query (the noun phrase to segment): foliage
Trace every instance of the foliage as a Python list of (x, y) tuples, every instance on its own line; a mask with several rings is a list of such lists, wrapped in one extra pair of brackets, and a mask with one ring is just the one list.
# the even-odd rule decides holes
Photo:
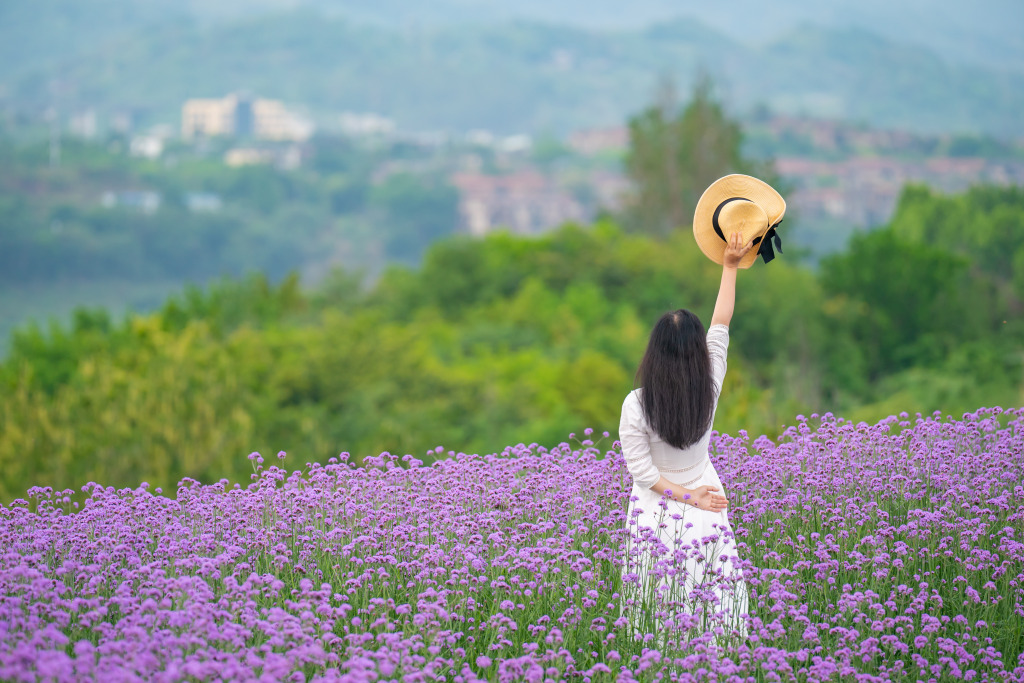
[(902, 240), (891, 228), (855, 236), (847, 253), (826, 260), (822, 266), (822, 282), (827, 294), (847, 295), (859, 303), (850, 313), (849, 332), (856, 348), (877, 354), (860, 364), (867, 380), (877, 379), (879, 375), (920, 363), (932, 363), (944, 357), (966, 335), (974, 336), (975, 328), (964, 324), (972, 310), (972, 300), (960, 295), (967, 283), (967, 260), (933, 245), (912, 244)]
[(399, 173), (389, 177), (370, 192), (369, 203), (373, 210), (371, 216), (377, 224), (390, 227), (384, 245), (386, 254), (392, 259), (414, 262), (429, 244), (453, 232), (458, 224), (458, 198), (456, 189), (445, 182), (407, 173)]
[(938, 248), (970, 257), (972, 273), (983, 274), (1001, 288), (1009, 288), (1001, 294), (1011, 296), (1018, 304), (1024, 301), (1024, 263), (1020, 256), (1024, 247), (1024, 187), (974, 186), (961, 195), (946, 196), (919, 185), (910, 185), (904, 189), (893, 220), (894, 229), (905, 239), (918, 243), (928, 243)]
[[(70, 328), (28, 326), (13, 335), (10, 356), (0, 367), (0, 497), (9, 499), (33, 484), (76, 486), (93, 479), (121, 485), (141, 480), (169, 487), (183, 476), (237, 480), (246, 476), (236, 455), (253, 450), (288, 450), (304, 460), (321, 462), (344, 449), (357, 461), (383, 451), (415, 454), (442, 442), (477, 453), (514, 441), (551, 443), (583, 424), (613, 430), (652, 322), (663, 312), (683, 305), (707, 320), (714, 304), (719, 269), (692, 247), (692, 237), (682, 230), (660, 240), (628, 233), (605, 220), (587, 228), (572, 225), (532, 239), (497, 232), (482, 239), (450, 237), (429, 248), (419, 269), (394, 266), (363, 291), (355, 274), (337, 270), (317, 291), (303, 291), (295, 274), (275, 285), (263, 275), (187, 289), (154, 313), (118, 321), (99, 311), (79, 311)], [(951, 198), (908, 193), (891, 227), (858, 238), (817, 275), (783, 257), (740, 274), (728, 373), (715, 428), (777, 434), (790, 414), (828, 409), (871, 420), (891, 413), (896, 402), (909, 411), (962, 410), (984, 401), (1014, 404), (1023, 401), (1020, 299), (1010, 284), (1017, 272), (998, 265), (1021, 260), (1021, 221), (998, 199), (1017, 207), (1020, 191), (986, 189)], [(956, 225), (983, 225), (996, 217), (1016, 255), (973, 256), (984, 242), (944, 233)], [(948, 224), (931, 213), (930, 203), (954, 202)], [(916, 242), (919, 224), (947, 237)]]
[(710, 78), (705, 75), (697, 79), (690, 101), (677, 113), (672, 82), (664, 84), (660, 101), (629, 121), (630, 145), (624, 168), (637, 189), (627, 210), (629, 221), (645, 232), (662, 235), (692, 222), (696, 205), (703, 191), (715, 180), (729, 173), (742, 173), (759, 176), (771, 183), (777, 181), (770, 164), (746, 159), (741, 155), (742, 135), (739, 124), (726, 118), (721, 105), (712, 96)]
[[(937, 196), (924, 188), (912, 186), (905, 190), (891, 224), (884, 229), (854, 237), (848, 250), (823, 261), (820, 280), (834, 310), (840, 338), (849, 340), (842, 357), (851, 379), (858, 375), (866, 386), (861, 395), (869, 397), (868, 384), (912, 368), (931, 368), (946, 375), (951, 364), (986, 381), (1001, 371), (1017, 377), (1024, 326), (1020, 313), (1024, 306), (1024, 290), (1017, 284), (1020, 277), (1016, 264), (1024, 262), (1024, 195), (1019, 188), (976, 187), (959, 196)], [(979, 367), (952, 359), (964, 358), (968, 348)], [(988, 369), (994, 364), (1002, 369), (994, 373)]]

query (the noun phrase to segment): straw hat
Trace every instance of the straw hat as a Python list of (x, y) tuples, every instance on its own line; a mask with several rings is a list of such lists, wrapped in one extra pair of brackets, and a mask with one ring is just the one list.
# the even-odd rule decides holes
[(756, 178), (740, 174), (732, 174), (719, 179), (707, 188), (697, 203), (693, 224), (693, 230), (698, 246), (715, 263), (722, 264), (727, 241), (732, 232), (739, 231), (745, 243), (754, 240), (754, 248), (741, 259), (738, 268), (748, 269), (760, 254), (766, 264), (774, 258), (773, 240), (781, 254), (781, 241), (775, 230), (785, 214), (786, 203), (780, 194), (768, 184)]

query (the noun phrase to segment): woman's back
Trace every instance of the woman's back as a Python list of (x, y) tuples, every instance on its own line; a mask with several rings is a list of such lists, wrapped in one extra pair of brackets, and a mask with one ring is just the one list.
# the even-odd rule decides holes
[[(699, 477), (702, 472), (701, 465), (707, 465), (708, 446), (713, 425), (709, 425), (696, 442), (682, 448), (676, 447), (666, 441), (650, 424), (643, 410), (643, 387), (629, 393), (623, 402), (619, 433), (628, 469), (638, 485), (648, 488), (658, 481), (659, 474), (667, 474), (669, 479), (678, 484)], [(711, 416), (712, 423), (727, 368), (727, 353), (729, 341), (729, 331), (727, 325), (715, 324), (709, 328), (706, 337), (712, 380), (714, 389)], [(682, 477), (672, 475), (687, 475)]]

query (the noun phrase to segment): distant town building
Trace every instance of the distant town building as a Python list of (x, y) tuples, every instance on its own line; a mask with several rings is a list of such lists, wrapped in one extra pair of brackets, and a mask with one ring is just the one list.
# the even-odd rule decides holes
[(167, 124), (158, 124), (151, 127), (144, 133), (132, 137), (129, 146), (129, 153), (133, 156), (154, 159), (158, 158), (162, 155), (167, 143), (174, 135), (174, 128)]
[(200, 136), (211, 136), (228, 135), (270, 140), (305, 141), (312, 135), (313, 127), (309, 121), (289, 110), (280, 101), (265, 99), (247, 99), (233, 94), (221, 99), (190, 99), (185, 102), (182, 109), (182, 137), (187, 140)]
[(225, 153), (224, 160), (225, 164), (232, 167), (237, 167), (251, 165), (269, 164), (273, 162), (275, 157), (274, 152), (268, 149), (263, 149), (243, 147), (230, 149)]
[(517, 134), (499, 138), (489, 131), (481, 128), (468, 131), (464, 137), (465, 142), (475, 146), (492, 148), (500, 152), (515, 154), (529, 151), (533, 145), (532, 138), (526, 134)]
[(253, 104), (253, 130), (256, 138), (270, 140), (301, 142), (309, 139), (313, 132), (313, 124), (308, 120), (285, 108), (281, 102), (274, 100), (256, 100)]
[(569, 221), (582, 221), (587, 218), (585, 209), (573, 196), (545, 176), (535, 171), (523, 171), (498, 177), (474, 173), (457, 173), (451, 178), (460, 195), (459, 210), (463, 227), (472, 235), (481, 236), (500, 227), (505, 227), (518, 234), (537, 234)]
[(286, 170), (293, 170), (300, 167), (303, 159), (303, 152), (299, 145), (292, 144), (277, 152), (275, 160), (275, 164), (279, 169)]
[(577, 131), (571, 134), (567, 140), (568, 146), (578, 153), (589, 156), (607, 152), (616, 153), (625, 151), (629, 145), (629, 129), (623, 125), (614, 127)]
[(437, 149), (445, 146), (451, 142), (451, 138), (450, 134), (444, 131), (408, 131), (394, 136), (395, 139), (407, 144), (415, 145), (424, 149)]
[(795, 186), (788, 200), (802, 221), (811, 224), (818, 219), (831, 218), (856, 227), (871, 227), (883, 224), (890, 220), (904, 185), (911, 182), (920, 183), (944, 192), (962, 192), (975, 183), (990, 183), (1004, 185), (1024, 185), (1024, 162), (1014, 161), (995, 162), (977, 158), (936, 157), (918, 160), (889, 157), (853, 157), (840, 161), (830, 161), (802, 158), (780, 158), (775, 163), (777, 171)]
[(293, 144), (288, 146), (271, 148), (253, 147), (238, 147), (228, 150), (223, 157), (226, 165), (233, 167), (253, 165), (271, 164), (282, 170), (293, 170), (301, 166), (303, 155), (302, 148), (298, 145)]
[(236, 121), (236, 116), (239, 116), (236, 98), (230, 97), (222, 99), (190, 99), (185, 102), (182, 112), (182, 137), (188, 141), (200, 135), (209, 137), (233, 134), (240, 128), (244, 128), (245, 120), (239, 125)]
[(206, 192), (187, 192), (184, 197), (185, 204), (189, 211), (195, 213), (210, 213), (220, 211), (223, 206), (223, 202), (221, 198), (218, 194)]
[(101, 197), (101, 204), (106, 208), (124, 208), (138, 210), (147, 214), (152, 214), (158, 210), (162, 201), (161, 195), (155, 191), (143, 190), (130, 190), (126, 191), (105, 191)]
[(85, 139), (92, 139), (96, 137), (98, 130), (96, 111), (92, 109), (88, 109), (71, 116), (69, 123), (69, 130), (72, 135)]
[(467, 132), (465, 136), (465, 141), (469, 144), (484, 147), (490, 147), (495, 143), (496, 137), (492, 132), (482, 129), (474, 129)]
[(389, 134), (395, 132), (395, 124), (392, 120), (373, 113), (363, 113), (343, 112), (339, 117), (339, 125), (343, 134), (353, 137), (362, 137)]
[(596, 207), (610, 211), (619, 211), (624, 207), (628, 194), (632, 189), (632, 183), (622, 174), (607, 170), (599, 171), (589, 174), (588, 183), (593, 192)]
[(139, 135), (132, 138), (129, 149), (132, 156), (153, 159), (159, 158), (163, 152), (164, 148), (164, 140), (161, 136), (146, 134), (148, 135)]
[(843, 151), (848, 152), (881, 152), (892, 153), (918, 151), (923, 139), (906, 130), (881, 130), (852, 125), (848, 122), (799, 116), (776, 115), (756, 126), (763, 129), (771, 138), (778, 140), (804, 140), (813, 150), (829, 152)]
[(498, 151), (509, 153), (521, 153), (529, 151), (532, 147), (532, 139), (529, 135), (523, 134), (517, 134), (502, 138), (497, 142), (495, 146)]
[(135, 127), (136, 114), (133, 110), (127, 109), (119, 109), (112, 114), (110, 118), (110, 128), (113, 132), (121, 134), (129, 134)]

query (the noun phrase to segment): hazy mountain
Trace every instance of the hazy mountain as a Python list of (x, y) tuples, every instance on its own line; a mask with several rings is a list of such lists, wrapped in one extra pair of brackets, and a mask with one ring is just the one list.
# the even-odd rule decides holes
[(1018, 0), (898, 0), (849, 0), (812, 3), (805, 0), (731, 0), (727, 3), (698, 2), (694, 0), (562, 0), (308, 0), (94, 0), (6, 0), (0, 4), (0, 31), (5, 36), (0, 53), (5, 56), (15, 52), (60, 52), (131, 29), (188, 16), (203, 23), (236, 21), (307, 7), (391, 28), (528, 20), (588, 29), (631, 30), (677, 18), (692, 19), (717, 30), (747, 47), (766, 43), (805, 25), (841, 30), (859, 28), (901, 44), (927, 47), (952, 63), (970, 63), (1014, 70), (1024, 70), (1024, 4)]
[[(20, 107), (41, 108), (56, 100), (63, 112), (92, 106), (102, 111), (127, 106), (150, 110), (150, 119), (176, 122), (183, 99), (242, 90), (306, 105), (325, 122), (341, 110), (373, 111), (396, 118), (403, 128), (461, 129), (482, 127), (504, 132), (549, 130), (559, 132), (583, 126), (618, 123), (650, 101), (659, 77), (674, 73), (684, 88), (698, 67), (710, 71), (729, 107), (741, 111), (762, 103), (778, 111), (834, 117), (926, 132), (949, 131), (1019, 135), (1019, 113), (1024, 106), (1024, 71), (953, 63), (933, 51), (857, 28), (786, 27), (781, 19), (740, 39), (693, 19), (677, 19), (642, 28), (597, 29), (501, 20), (513, 14), (532, 14), (565, 22), (585, 5), (568, 1), (547, 8), (540, 2), (523, 2), (513, 11), (492, 1), (449, 0), (424, 7), (400, 0), (330, 4), (323, 0), (265, 0), (176, 5), (147, 2), (132, 12), (120, 12), (124, 0), (97, 0), (77, 6), (62, 0), (45, 0), (30, 7), (22, 0), (0, 4), (0, 96)], [(583, 23), (605, 25), (622, 11), (598, 1)], [(646, 0), (629, 9), (631, 19), (667, 12), (668, 2)], [(301, 6), (282, 13), (265, 13), (285, 7)], [(999, 0), (985, 0), (991, 6), (1007, 5)], [(872, 0), (861, 11), (882, 5)]]

